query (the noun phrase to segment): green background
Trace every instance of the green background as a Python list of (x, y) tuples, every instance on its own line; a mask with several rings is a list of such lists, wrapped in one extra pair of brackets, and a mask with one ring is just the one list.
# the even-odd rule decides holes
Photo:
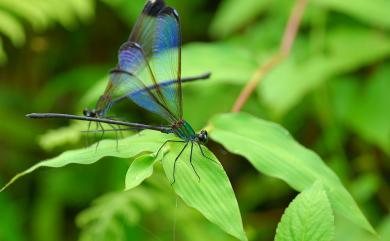
[[(308, 5), (290, 56), (264, 78), (245, 106), (243, 112), (283, 125), (299, 143), (315, 151), (338, 176), (359, 205), (365, 215), (385, 241), (389, 234), (390, 189), (389, 185), (390, 167), (390, 2), (386, 0), (311, 0)], [(0, 0), (0, 185), (4, 184), (15, 175), (40, 161), (57, 155), (66, 150), (85, 147), (87, 140), (92, 141), (93, 136), (86, 137), (79, 131), (87, 129), (86, 123), (57, 120), (28, 120), (23, 115), (32, 112), (53, 112), (81, 114), (84, 107), (92, 108), (106, 85), (108, 71), (116, 65), (118, 48), (127, 39), (132, 27), (144, 4), (144, 0), (63, 0)], [(177, 240), (235, 240), (178, 199), (165, 179), (161, 165), (156, 166), (154, 174), (141, 186), (131, 191), (122, 192), (127, 169), (132, 160), (107, 157), (93, 165), (72, 165), (57, 169), (41, 169), (20, 180), (0, 194), (0, 241), (96, 240), (96, 235), (102, 240), (172, 240), (175, 235)], [(207, 125), (215, 114), (229, 112), (235, 100), (256, 69), (277, 51), (293, 4), (291, 0), (230, 0), (214, 1), (200, 0), (186, 1), (172, 0), (167, 2), (180, 12), (183, 38), (183, 77), (211, 71), (213, 76), (208, 80), (195, 82), (184, 86), (184, 117), (198, 130)], [(280, 180), (259, 173), (245, 158), (230, 153), (218, 143), (211, 141), (208, 146), (222, 163), (234, 188), (248, 240), (273, 240), (276, 228), (284, 211), (297, 192)], [(336, 214), (335, 240), (376, 240), (373, 236)], [(116, 115), (141, 123), (159, 124), (163, 121), (138, 108), (127, 100), (113, 109)]]

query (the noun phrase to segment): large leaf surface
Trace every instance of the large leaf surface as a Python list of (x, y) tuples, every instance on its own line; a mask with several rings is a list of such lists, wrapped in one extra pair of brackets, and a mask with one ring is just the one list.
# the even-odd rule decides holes
[(321, 180), (334, 210), (347, 218), (354, 223), (367, 230), (374, 233), (374, 230), (361, 211), (352, 197), (332, 170), (326, 166), (319, 156), (312, 151), (307, 149), (295, 141), (285, 129), (278, 125), (254, 117), (248, 114), (242, 113), (235, 114), (226, 114), (216, 116), (211, 122), (211, 138), (225, 146), (227, 150), (245, 157), (252, 163), (257, 170), (267, 175), (279, 178), (283, 180), (296, 190), (301, 191), (313, 184), (317, 180)]
[(40, 162), (26, 170), (18, 174), (7, 183), (0, 191), (1, 192), (15, 181), (21, 177), (32, 172), (41, 167), (62, 167), (71, 164), (92, 164), (106, 156), (113, 156), (121, 158), (128, 158), (133, 157), (143, 152), (153, 152), (157, 150), (163, 141), (164, 135), (153, 131), (145, 131), (138, 134), (120, 141), (117, 149), (115, 140), (104, 140), (100, 142), (98, 148), (94, 145), (87, 148), (63, 152), (63, 153), (56, 157)]
[[(177, 194), (190, 206), (196, 209), (212, 222), (216, 224), (224, 231), (241, 240), (247, 240), (244, 230), (238, 205), (230, 182), (225, 172), (219, 162), (205, 146), (203, 150), (211, 160), (201, 155), (200, 150), (198, 146), (194, 146), (193, 157), (194, 166), (201, 179), (199, 182), (189, 162), (190, 158), (190, 142), (186, 150), (178, 160), (177, 168), (175, 173), (176, 181), (172, 186)], [(143, 153), (153, 153), (157, 151), (164, 141), (174, 137), (152, 131), (145, 131), (120, 141), (117, 149), (115, 140), (109, 140), (101, 141), (98, 148), (94, 145), (87, 148), (65, 152), (54, 158), (40, 162), (25, 171), (18, 174), (0, 190), (1, 192), (19, 178), (41, 167), (62, 167), (69, 164), (91, 164), (106, 156), (113, 156), (121, 158), (131, 158)], [(149, 154), (144, 154), (136, 158), (129, 169), (126, 178), (126, 189), (130, 189), (136, 187), (146, 178), (152, 174), (156, 156)], [(169, 180), (172, 182), (172, 174), (174, 160), (178, 155), (185, 144), (183, 143), (176, 143), (178, 144), (167, 145), (160, 154), (169, 149), (168, 153), (163, 158), (164, 169)]]
[[(174, 143), (169, 146), (170, 150), (167, 155), (163, 158), (163, 166), (167, 176), (172, 184), (174, 175), (175, 175), (175, 181), (172, 186), (177, 194), (183, 199), (186, 204), (197, 209), (208, 219), (219, 226), (226, 232), (241, 240), (247, 240), (244, 230), (238, 205), (230, 182), (223, 168), (211, 152), (207, 148), (203, 147), (204, 153), (208, 158), (204, 157), (201, 153), (199, 147), (194, 145), (192, 159), (194, 170), (190, 163), (190, 143), (186, 148), (177, 162), (175, 173), (173, 174), (173, 167), (175, 159), (185, 145), (182, 143)], [(198, 174), (200, 179), (196, 176), (195, 170)]]

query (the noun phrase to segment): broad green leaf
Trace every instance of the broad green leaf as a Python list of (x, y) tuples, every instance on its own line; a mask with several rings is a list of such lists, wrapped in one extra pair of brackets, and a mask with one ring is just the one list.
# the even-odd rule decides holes
[(153, 155), (149, 154), (147, 155), (143, 155), (136, 158), (131, 164), (126, 174), (125, 186), (125, 190), (128, 190), (133, 188), (139, 185), (144, 180), (152, 175), (153, 171), (153, 167), (155, 163), (156, 157)]
[[(193, 207), (202, 213), (207, 219), (216, 224), (224, 231), (241, 240), (247, 240), (244, 230), (238, 205), (230, 182), (223, 168), (213, 154), (207, 148), (202, 147), (205, 155), (213, 160), (203, 157), (198, 146), (194, 145), (192, 159), (194, 170), (190, 164), (190, 158), (191, 144), (188, 145), (182, 154), (180, 159), (176, 162), (176, 171), (173, 173), (174, 160), (184, 147), (184, 143), (175, 143), (169, 145), (170, 151), (164, 157), (162, 161), (165, 172), (171, 183), (173, 182), (173, 175), (175, 175), (175, 181), (172, 186), (175, 191), (184, 201), (187, 205)], [(200, 176), (199, 181), (196, 173)]]
[[(194, 166), (201, 178), (199, 183), (189, 163), (189, 152), (191, 143), (189, 143), (186, 150), (179, 159), (180, 163), (175, 173), (176, 181), (173, 187), (179, 196), (190, 206), (195, 208), (199, 211), (208, 219), (216, 224), (224, 231), (242, 240), (246, 240), (246, 236), (244, 231), (238, 205), (232, 187), (226, 174), (222, 167), (213, 155), (214, 162), (202, 156), (199, 147), (195, 145), (193, 156)], [(19, 178), (41, 167), (62, 167), (69, 164), (91, 164), (106, 156), (113, 156), (121, 158), (129, 158), (145, 152), (155, 152), (161, 147), (163, 140), (170, 137), (166, 135), (152, 131), (145, 131), (120, 141), (117, 149), (115, 140), (107, 140), (101, 141), (98, 148), (94, 145), (87, 148), (65, 152), (54, 158), (41, 162), (18, 174), (7, 183), (0, 191), (1, 192)], [(151, 155), (147, 155), (136, 159), (129, 171), (127, 180), (127, 188), (134, 187), (151, 174), (155, 157)], [(170, 150), (163, 160), (164, 168), (168, 179), (172, 180), (173, 161), (179, 153), (184, 144), (183, 142), (177, 145), (172, 145)], [(212, 156), (208, 149), (204, 147), (202, 148), (207, 156)], [(135, 173), (135, 180), (131, 180), (132, 173)], [(140, 179), (137, 180), (137, 174)]]
[(335, 76), (350, 72), (390, 55), (390, 38), (387, 36), (368, 29), (350, 28), (352, 29), (340, 28), (329, 31), (326, 41), (328, 51), (327, 55), (321, 54), (317, 54), (300, 61), (296, 58), (292, 57), (287, 60), (278, 66), (267, 75), (262, 83), (258, 86), (258, 90), (266, 103), (276, 115), (282, 115), (285, 113), (301, 100), (304, 95), (320, 85), (325, 81)]
[(336, 216), (336, 224), (335, 241), (386, 241), (390, 240), (390, 215), (388, 214), (381, 219), (376, 228), (378, 235), (373, 235), (362, 230), (358, 229), (349, 222), (341, 217)]
[(316, 0), (312, 1), (323, 6), (327, 8), (335, 10), (355, 17), (363, 21), (376, 26), (381, 27), (390, 28), (390, 19), (388, 15), (390, 7), (390, 2), (387, 0), (369, 0), (371, 1), (363, 0), (347, 0), (343, 1), (335, 0)]
[(320, 181), (316, 181), (313, 185), (304, 190), (291, 202), (285, 211), (279, 224), (278, 225), (276, 233), (275, 241), (329, 241), (333, 240), (334, 232), (334, 218), (331, 206)]
[(100, 142), (97, 149), (95, 144), (90, 147), (76, 150), (67, 151), (54, 158), (43, 161), (40, 162), (26, 170), (18, 174), (9, 181), (5, 186), (0, 189), (0, 193), (2, 191), (18, 179), (23, 176), (32, 172), (41, 167), (56, 167), (56, 168), (65, 166), (69, 164), (84, 164), (86, 165), (91, 164), (106, 156), (113, 156), (121, 158), (128, 158), (133, 157), (143, 152), (155, 152), (161, 145), (166, 135), (152, 131), (145, 131), (120, 141), (118, 144), (118, 148), (116, 148), (116, 140), (104, 140)]
[(268, 0), (260, 0), (256, 1), (250, 0), (226, 0), (222, 1), (214, 18), (210, 28), (210, 32), (212, 36), (221, 38), (226, 36), (243, 27), (263, 12), (270, 1)]
[(313, 184), (317, 180), (321, 180), (323, 184), (331, 204), (334, 210), (347, 218), (351, 221), (370, 232), (376, 233), (361, 211), (352, 197), (332, 170), (326, 166), (319, 156), (312, 151), (307, 149), (295, 141), (286, 130), (279, 125), (256, 118), (248, 114), (242, 113), (236, 114), (229, 114), (219, 115), (212, 119), (211, 124), (211, 138), (225, 146), (227, 150), (245, 157), (252, 163), (257, 170), (267, 175), (282, 179), (296, 190), (301, 191)]
[(232, 45), (221, 43), (205, 44), (207, 43), (196, 43), (192, 44), (184, 45), (183, 51), (182, 76), (193, 76), (208, 71), (212, 72), (212, 75), (209, 81), (222, 81), (237, 84), (241, 84), (246, 82), (250, 78), (257, 66), (256, 60), (252, 57), (250, 52), (244, 48), (237, 45)]

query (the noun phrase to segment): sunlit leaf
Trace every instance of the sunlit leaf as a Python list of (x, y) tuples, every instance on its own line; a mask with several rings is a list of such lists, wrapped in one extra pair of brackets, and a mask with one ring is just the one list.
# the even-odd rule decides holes
[(84, 164), (86, 165), (94, 163), (103, 157), (108, 156), (113, 156), (121, 158), (128, 158), (133, 157), (143, 152), (155, 152), (161, 145), (166, 135), (152, 131), (145, 131), (120, 141), (116, 149), (116, 140), (104, 140), (100, 142), (97, 149), (95, 144), (87, 148), (76, 150), (67, 151), (56, 157), (40, 162), (26, 170), (18, 174), (7, 183), (0, 191), (2, 191), (18, 179), (23, 176), (32, 172), (41, 167), (62, 167), (71, 164)]
[(334, 232), (334, 218), (329, 201), (320, 181), (316, 181), (313, 185), (305, 189), (291, 202), (285, 211), (279, 224), (276, 233), (275, 241), (329, 241), (333, 240)]
[(125, 190), (128, 190), (133, 188), (139, 185), (145, 179), (151, 176), (153, 172), (153, 167), (157, 158), (153, 155), (149, 154), (145, 155), (143, 155), (136, 158), (131, 164), (126, 174), (125, 186)]
[[(246, 240), (238, 205), (230, 182), (224, 170), (217, 160), (207, 148), (203, 147), (205, 155), (212, 157), (212, 160), (202, 156), (198, 145), (194, 145), (193, 160), (194, 167), (201, 179), (199, 183), (189, 162), (189, 157), (191, 141), (185, 151), (181, 156), (175, 173), (176, 181), (173, 185), (174, 189), (181, 198), (190, 206), (195, 208), (199, 211), (208, 219), (216, 224), (224, 231), (242, 240)], [(98, 148), (94, 145), (87, 148), (65, 152), (54, 158), (41, 162), (18, 174), (0, 190), (2, 191), (18, 179), (23, 176), (41, 167), (62, 167), (69, 164), (91, 164), (106, 156), (113, 156), (121, 158), (129, 158), (145, 152), (155, 153), (161, 146), (164, 139), (169, 138), (167, 135), (152, 131), (145, 131), (120, 141), (117, 148), (114, 140), (107, 140), (101, 141)], [(154, 155), (142, 156), (133, 163), (128, 174), (127, 183), (127, 188), (134, 187), (141, 182), (132, 180), (131, 173), (135, 173), (135, 180), (139, 175), (141, 181), (151, 175), (155, 157)], [(167, 155), (163, 158), (164, 169), (169, 180), (172, 182), (173, 174), (173, 162), (185, 144), (180, 143), (176, 145), (170, 145), (170, 150)], [(147, 163), (140, 163), (140, 160)]]
[[(172, 183), (174, 174), (175, 180), (172, 186), (177, 194), (182, 198), (187, 205), (193, 207), (202, 213), (208, 219), (217, 225), (226, 232), (241, 240), (247, 240), (244, 230), (238, 205), (230, 182), (223, 168), (211, 152), (203, 146), (204, 154), (213, 159), (211, 160), (202, 155), (198, 146), (194, 146), (192, 158), (193, 168), (190, 163), (191, 144), (185, 149), (177, 163), (175, 173), (173, 173), (174, 167), (174, 160), (183, 148), (185, 144), (181, 143), (175, 143), (170, 145), (170, 150), (166, 156), (162, 160), (165, 173)], [(196, 172), (199, 176), (199, 181)]]
[(279, 178), (283, 180), (296, 190), (301, 191), (313, 184), (317, 180), (321, 180), (334, 210), (344, 216), (357, 225), (371, 232), (376, 233), (351, 196), (331, 169), (326, 166), (318, 155), (302, 146), (293, 139), (285, 129), (278, 125), (254, 117), (248, 114), (242, 113), (236, 114), (227, 114), (216, 116), (211, 122), (211, 135), (212, 139), (224, 145), (227, 150), (245, 157), (250, 161), (257, 170), (267, 175)]

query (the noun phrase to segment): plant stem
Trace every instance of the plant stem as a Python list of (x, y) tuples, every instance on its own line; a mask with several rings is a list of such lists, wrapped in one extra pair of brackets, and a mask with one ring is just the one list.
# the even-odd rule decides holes
[(259, 83), (264, 77), (267, 73), (289, 56), (290, 51), (296, 36), (301, 20), (303, 14), (305, 10), (307, 4), (307, 0), (296, 0), (295, 4), (293, 8), (288, 22), (285, 28), (284, 34), (281, 42), (279, 51), (270, 57), (271, 58), (267, 61), (256, 70), (250, 80), (241, 92), (234, 105), (231, 112), (239, 112)]

